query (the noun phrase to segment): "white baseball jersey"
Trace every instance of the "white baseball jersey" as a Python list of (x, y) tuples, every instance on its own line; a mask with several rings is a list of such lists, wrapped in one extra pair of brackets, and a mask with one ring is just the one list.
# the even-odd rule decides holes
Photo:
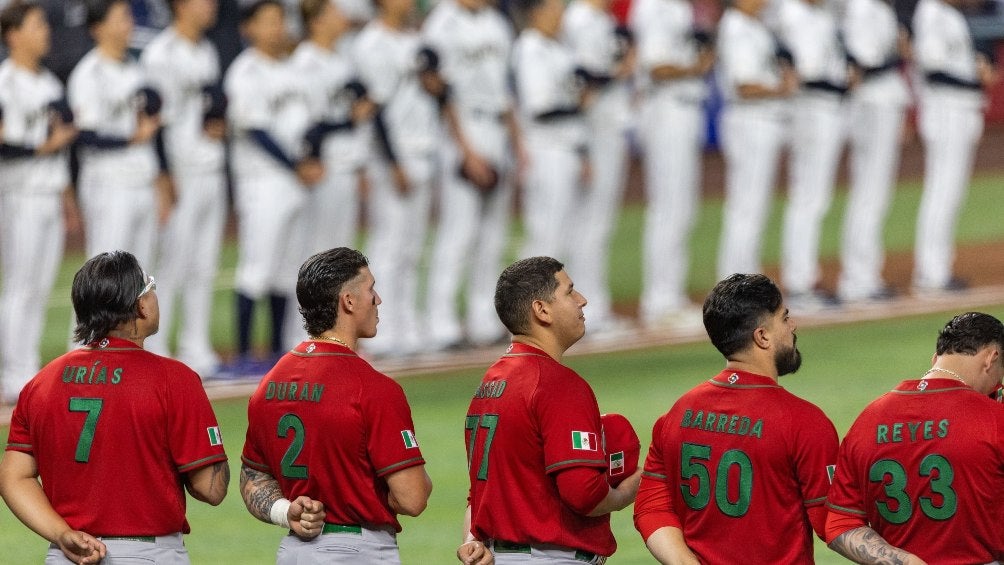
[(232, 162), (235, 174), (241, 177), (257, 177), (263, 174), (290, 174), (290, 170), (260, 147), (247, 133), (251, 130), (261, 130), (267, 132), (294, 163), (302, 157), (303, 136), (310, 124), (310, 113), (306, 85), (287, 60), (273, 60), (253, 48), (246, 48), (234, 61), (226, 73), (224, 89), (228, 98), (228, 119), (234, 131)]
[(195, 174), (219, 171), (223, 165), (224, 154), (222, 142), (210, 139), (203, 133), (203, 118), (204, 112), (203, 87), (218, 84), (220, 77), (220, 65), (216, 50), (208, 40), (203, 39), (196, 44), (178, 34), (174, 27), (170, 27), (161, 32), (147, 47), (142, 54), (141, 63), (151, 84), (155, 86), (162, 98), (161, 121), (165, 129), (164, 133), (167, 155), (174, 174)]
[[(924, 73), (940, 72), (954, 78), (978, 84), (979, 80), (976, 67), (976, 56), (970, 31), (964, 16), (959, 10), (940, 0), (920, 0), (917, 5), (913, 20), (915, 61), (920, 71)], [(968, 90), (953, 88), (953, 97), (960, 103), (976, 106), (981, 106), (983, 102), (983, 94), (979, 88)], [(927, 83), (926, 88), (930, 90), (941, 90), (945, 86)]]
[(694, 26), (693, 5), (686, 0), (636, 0), (631, 8), (629, 23), (635, 35), (638, 58), (638, 83), (643, 92), (650, 94), (663, 93), (686, 102), (701, 102), (707, 97), (708, 89), (702, 77), (690, 77), (654, 83), (651, 79), (651, 71), (661, 65), (688, 67), (697, 63), (699, 46), (693, 34)]
[[(357, 78), (349, 57), (337, 50), (325, 50), (312, 41), (302, 41), (290, 58), (290, 64), (302, 81), (308, 83), (306, 90), (312, 125), (320, 122), (341, 123), (350, 122), (354, 95), (346, 89), (347, 84)], [(331, 133), (325, 139), (322, 149), (325, 165), (342, 170), (359, 168), (363, 160), (362, 141), (359, 130), (347, 129)]]
[[(3, 110), (2, 141), (8, 144), (36, 149), (44, 143), (49, 136), (50, 115), (49, 104), (63, 98), (63, 87), (55, 75), (43, 68), (37, 73), (16, 65), (8, 58), (0, 64), (0, 106)], [(19, 159), (0, 159), (0, 191), (18, 191), (35, 194), (49, 194), (61, 192), (69, 183), (69, 172), (66, 152), (56, 154)]]
[(585, 142), (584, 121), (579, 117), (571, 117), (554, 120), (539, 121), (535, 117), (557, 110), (566, 110), (578, 108), (580, 100), (581, 88), (575, 75), (575, 63), (572, 52), (558, 40), (549, 38), (533, 28), (528, 28), (519, 35), (514, 45), (512, 61), (519, 111), (528, 138), (550, 139), (554, 143), (575, 147)]
[(810, 83), (825, 83), (839, 87), (845, 87), (847, 78), (846, 67), (846, 58), (838, 40), (836, 19), (825, 4), (812, 4), (805, 0), (783, 0), (779, 12), (779, 33), (783, 42), (793, 55), (795, 69), (803, 84)]
[(735, 9), (727, 9), (720, 20), (718, 30), (718, 47), (719, 61), (717, 75), (722, 92), (727, 102), (762, 106), (766, 109), (780, 111), (783, 103), (775, 99), (745, 100), (738, 95), (738, 86), (744, 84), (759, 84), (773, 89), (781, 85), (781, 76), (776, 57), (776, 42), (768, 29), (762, 22)]
[[(93, 131), (101, 135), (128, 140), (135, 134), (139, 109), (137, 91), (147, 83), (139, 64), (130, 58), (120, 61), (110, 59), (95, 48), (82, 58), (70, 75), (68, 83), (68, 98), (74, 113), (76, 126), (83, 131)], [(140, 187), (152, 185), (158, 169), (152, 141), (109, 150), (83, 146), (79, 154), (83, 176), (89, 172), (101, 178), (102, 182)]]
[(432, 152), (439, 141), (439, 115), (435, 100), (423, 89), (418, 79), (417, 69), (420, 38), (418, 34), (411, 31), (393, 30), (377, 19), (366, 25), (355, 40), (353, 59), (370, 98), (382, 107), (383, 117), (389, 131), (390, 140), (394, 150), (412, 153)]
[[(887, 67), (899, 59), (898, 40), (899, 26), (895, 12), (890, 4), (882, 0), (848, 0), (842, 31), (846, 50), (863, 70)], [(869, 103), (905, 106), (910, 103), (910, 96), (905, 82), (895, 66), (876, 73), (866, 73), (861, 82), (854, 90), (853, 95), (858, 100)]]

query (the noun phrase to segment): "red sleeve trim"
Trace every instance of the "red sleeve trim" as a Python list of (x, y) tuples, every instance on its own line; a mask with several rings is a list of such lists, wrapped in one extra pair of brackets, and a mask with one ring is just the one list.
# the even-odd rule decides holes
[(844, 514), (831, 508), (826, 517), (823, 540), (828, 544), (832, 543), (836, 538), (850, 530), (866, 526), (868, 525), (863, 518)]
[(243, 464), (251, 468), (261, 472), (271, 473), (270, 469), (267, 465), (253, 461), (242, 455), (241, 460)]
[(30, 444), (8, 443), (5, 450), (21, 451), (26, 452), (33, 452), (33, 446)]
[(376, 475), (381, 477), (396, 471), (413, 466), (425, 464), (425, 461), (423, 457), (419, 456), (419, 457), (412, 458), (401, 462), (390, 465), (376, 471)]
[(571, 459), (554, 463), (546, 467), (545, 470), (548, 474), (561, 470), (568, 467), (578, 466), (587, 467), (601, 467), (605, 469), (607, 467), (607, 463), (605, 459)]
[(811, 526), (813, 530), (820, 539), (825, 539), (825, 534), (827, 515), (827, 509), (823, 506), (814, 506), (806, 509), (806, 513)]
[(188, 472), (218, 462), (227, 460), (225, 453), (220, 453), (194, 461), (188, 464), (182, 465), (177, 468), (179, 472)]
[(669, 526), (678, 528), (682, 530), (682, 522), (673, 509), (667, 485), (664, 481), (647, 476), (643, 473), (634, 508), (634, 525), (645, 541), (658, 529)]
[(610, 488), (606, 480), (606, 471), (589, 467), (572, 467), (563, 470), (555, 475), (559, 496), (563, 502), (579, 514), (587, 515), (606, 498)]

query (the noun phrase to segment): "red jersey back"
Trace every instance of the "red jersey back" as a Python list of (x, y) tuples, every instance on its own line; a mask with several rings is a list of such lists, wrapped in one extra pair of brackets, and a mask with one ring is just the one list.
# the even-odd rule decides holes
[(524, 344), (514, 343), (508, 352), (489, 369), (472, 399), (466, 418), (466, 438), (471, 486), (472, 533), (483, 541), (492, 538), (520, 544), (552, 544), (591, 552), (601, 555), (611, 555), (617, 547), (609, 525), (609, 515), (591, 518), (577, 513), (561, 501), (553, 474), (576, 465), (606, 469), (606, 460), (600, 442), (601, 433), (599, 409), (592, 389), (581, 377), (540, 350)]
[(410, 408), (402, 388), (397, 382), (377, 371), (348, 348), (332, 343), (305, 341), (284, 356), (263, 379), (249, 401), (248, 412), (249, 423), (242, 459), (249, 467), (268, 473), (278, 480), (284, 497), (291, 499), (305, 494), (324, 503), (328, 523), (372, 527), (391, 526), (400, 532), (401, 526), (387, 502), (388, 488), (384, 477), (397, 471), (425, 463), (416, 439)]
[(109, 337), (89, 347), (73, 350), (51, 362), (23, 389), (13, 415), (7, 449), (31, 453), (36, 460), (44, 491), (55, 510), (71, 527), (98, 536), (151, 536), (190, 531), (185, 516), (186, 503), (182, 474), (226, 459), (218, 424), (198, 375), (181, 363), (150, 353), (127, 341)]
[(828, 467), (835, 463), (838, 441), (835, 428), (819, 408), (783, 389), (769, 377), (736, 371), (725, 371), (683, 395), (656, 423), (644, 473), (647, 477), (666, 482), (675, 512), (681, 520), (686, 543), (704, 563), (734, 563), (738, 551), (744, 563), (813, 563), (813, 533), (805, 508), (823, 505), (829, 485)]
[(868, 405), (852, 426), (841, 446), (837, 467), (827, 505), (832, 512), (861, 517), (889, 543), (915, 554), (929, 562), (943, 564), (986, 563), (1004, 557), (1000, 526), (1004, 517), (1001, 498), (1004, 487), (1004, 412), (998, 403), (951, 379), (938, 379), (908, 380)]

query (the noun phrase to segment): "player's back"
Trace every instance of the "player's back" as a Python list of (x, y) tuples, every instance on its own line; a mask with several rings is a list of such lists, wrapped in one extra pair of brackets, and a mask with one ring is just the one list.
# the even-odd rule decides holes
[[(744, 563), (812, 563), (812, 531), (806, 515), (806, 506), (822, 506), (829, 485), (826, 467), (836, 460), (837, 435), (835, 429), (819, 408), (789, 393), (768, 377), (736, 371), (725, 371), (681, 397), (661, 420), (657, 437), (676, 512), (682, 520), (686, 542), (705, 563), (733, 562), (737, 549), (741, 547)], [(784, 542), (776, 540), (777, 532), (784, 532)]]
[[(950, 379), (906, 380), (867, 406), (849, 430), (842, 447), (835, 483), (830, 495), (830, 503), (853, 513), (863, 510), (870, 525), (891, 544), (917, 554), (929, 562), (948, 563), (982, 563), (1001, 558), (999, 526), (1004, 518), (999, 496), (1004, 489), (1004, 411), (999, 404), (973, 390)], [(863, 508), (857, 509), (848, 491), (863, 493)]]
[[(199, 376), (179, 362), (150, 353), (125, 340), (106, 339), (95, 345), (74, 350), (49, 363), (24, 389), (12, 421), (11, 445), (35, 456), (44, 489), (55, 510), (73, 527), (97, 535), (161, 535), (188, 530), (180, 475), (206, 457), (223, 460), (222, 441), (208, 402), (195, 402), (197, 392), (205, 399)], [(25, 436), (14, 432), (22, 428), (28, 431)]]

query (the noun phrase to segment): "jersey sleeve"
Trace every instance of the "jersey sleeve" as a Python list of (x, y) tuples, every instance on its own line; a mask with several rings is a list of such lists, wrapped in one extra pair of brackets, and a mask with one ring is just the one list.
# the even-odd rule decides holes
[(929, 72), (947, 69), (950, 56), (949, 45), (942, 36), (941, 26), (943, 25), (936, 10), (928, 3), (920, 2), (917, 7), (913, 21), (914, 37), (914, 50), (917, 66), (923, 71)]
[(171, 379), (168, 388), (168, 415), (169, 445), (173, 461), (179, 472), (189, 472), (226, 459), (219, 425), (198, 375), (180, 365), (167, 369), (179, 373)]
[(554, 109), (557, 105), (555, 93), (557, 77), (553, 76), (553, 72), (543, 62), (543, 55), (534, 45), (524, 42), (517, 51), (514, 61), (517, 95), (520, 104), (528, 114), (534, 116)]
[(806, 404), (801, 421), (805, 424), (795, 426), (793, 461), (795, 474), (801, 490), (804, 506), (809, 507), (821, 506), (825, 503), (830, 486), (830, 472), (837, 459), (838, 443), (837, 433), (833, 425), (820, 409), (810, 404)]
[(225, 92), (229, 102), (228, 107), (228, 118), (237, 131), (260, 130), (269, 130), (270, 117), (267, 97), (260, 95), (261, 85), (257, 84), (254, 76), (246, 76), (240, 72), (228, 74), (225, 83)]
[(567, 373), (559, 378), (543, 378), (534, 396), (534, 407), (543, 441), (545, 471), (549, 474), (574, 466), (606, 467), (606, 459), (600, 444), (601, 428), (598, 405), (592, 390), (586, 382), (569, 369), (561, 367)]
[(366, 87), (369, 98), (378, 105), (385, 105), (390, 101), (396, 89), (399, 78), (396, 67), (388, 49), (372, 42), (357, 42), (354, 63), (359, 74), (360, 80)]
[(28, 420), (25, 400), (27, 391), (23, 391), (20, 396), (17, 404), (12, 414), (8, 436), (6, 450), (33, 454), (33, 443), (31, 436)]
[(673, 509), (671, 492), (667, 483), (667, 476), (662, 449), (662, 433), (668, 415), (664, 415), (657, 420), (653, 427), (652, 440), (649, 451), (645, 461), (640, 485), (634, 508), (634, 525), (645, 541), (657, 530), (667, 526), (681, 528), (681, 522)]
[(854, 456), (854, 448), (857, 436), (861, 433), (857, 425), (851, 427), (840, 448), (831, 486), (828, 493), (826, 506), (830, 512), (864, 519), (866, 515), (865, 502), (865, 491), (866, 485), (861, 484)]
[(411, 410), (403, 390), (400, 385), (387, 377), (382, 376), (370, 385), (370, 390), (363, 400), (364, 421), (368, 427), (367, 451), (376, 475), (382, 477), (410, 467), (425, 464), (415, 433)]
[(72, 74), (68, 83), (67, 96), (74, 115), (74, 125), (81, 130), (99, 131), (102, 127), (100, 85), (84, 72)]

